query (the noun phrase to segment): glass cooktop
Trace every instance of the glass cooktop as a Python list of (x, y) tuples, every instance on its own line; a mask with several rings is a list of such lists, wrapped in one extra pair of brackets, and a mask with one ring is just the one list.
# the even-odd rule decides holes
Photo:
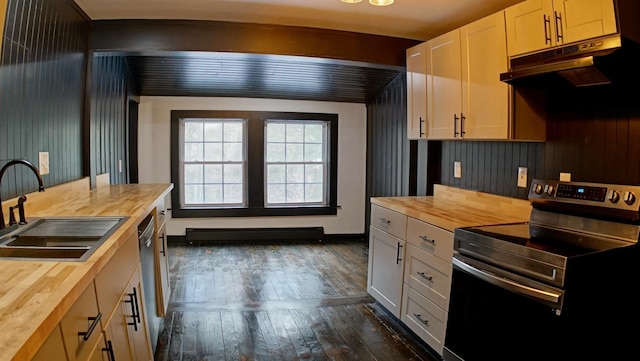
[[(524, 222), (520, 223), (504, 224), (470, 227), (461, 228), (477, 235), (482, 235), (497, 240), (508, 242), (515, 245), (546, 252), (565, 257), (574, 257), (615, 248), (632, 245), (632, 243), (590, 234), (554, 229)], [(479, 237), (474, 237), (477, 242)], [(492, 245), (496, 246), (495, 241)]]

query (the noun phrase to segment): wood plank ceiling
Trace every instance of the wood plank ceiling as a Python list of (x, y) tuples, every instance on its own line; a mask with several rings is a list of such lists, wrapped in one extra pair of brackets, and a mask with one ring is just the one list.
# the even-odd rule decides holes
[(192, 96), (264, 98), (365, 103), (379, 92), (393, 79), (404, 72), (404, 68), (316, 58), (273, 55), (208, 52), (180, 52), (163, 55), (127, 55), (126, 60), (129, 65), (141, 96)]

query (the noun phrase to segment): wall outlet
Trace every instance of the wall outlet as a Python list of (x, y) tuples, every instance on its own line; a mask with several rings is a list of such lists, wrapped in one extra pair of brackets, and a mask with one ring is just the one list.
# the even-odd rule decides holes
[(561, 172), (560, 175), (559, 180), (563, 182), (570, 182), (571, 180), (571, 173), (567, 173)]
[(455, 162), (454, 163), (454, 178), (461, 178), (461, 162), (457, 161)]
[(518, 173), (517, 186), (523, 188), (527, 188), (527, 181), (528, 169), (525, 167), (519, 167), (518, 169)]
[(40, 175), (44, 175), (49, 174), (49, 153), (47, 152), (39, 152), (39, 164), (38, 168)]

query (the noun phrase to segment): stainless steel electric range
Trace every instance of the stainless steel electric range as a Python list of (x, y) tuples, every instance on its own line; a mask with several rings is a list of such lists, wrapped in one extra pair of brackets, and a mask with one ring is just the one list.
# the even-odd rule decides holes
[(640, 232), (640, 187), (634, 186), (542, 180), (533, 180), (529, 193), (532, 210), (529, 222), (460, 228), (455, 230), (452, 287), (445, 345), (444, 359), (457, 361), (600, 360), (626, 360), (639, 359), (640, 332), (638, 328), (640, 302), (634, 290), (640, 287), (640, 255), (638, 243)]

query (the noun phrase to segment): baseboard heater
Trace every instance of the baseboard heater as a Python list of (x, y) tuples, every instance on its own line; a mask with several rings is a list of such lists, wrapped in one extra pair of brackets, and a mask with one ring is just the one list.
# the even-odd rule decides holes
[(322, 241), (324, 238), (324, 231), (323, 227), (297, 227), (293, 228), (200, 228), (186, 228), (185, 240), (188, 244), (197, 241), (249, 241), (272, 240), (315, 240)]

